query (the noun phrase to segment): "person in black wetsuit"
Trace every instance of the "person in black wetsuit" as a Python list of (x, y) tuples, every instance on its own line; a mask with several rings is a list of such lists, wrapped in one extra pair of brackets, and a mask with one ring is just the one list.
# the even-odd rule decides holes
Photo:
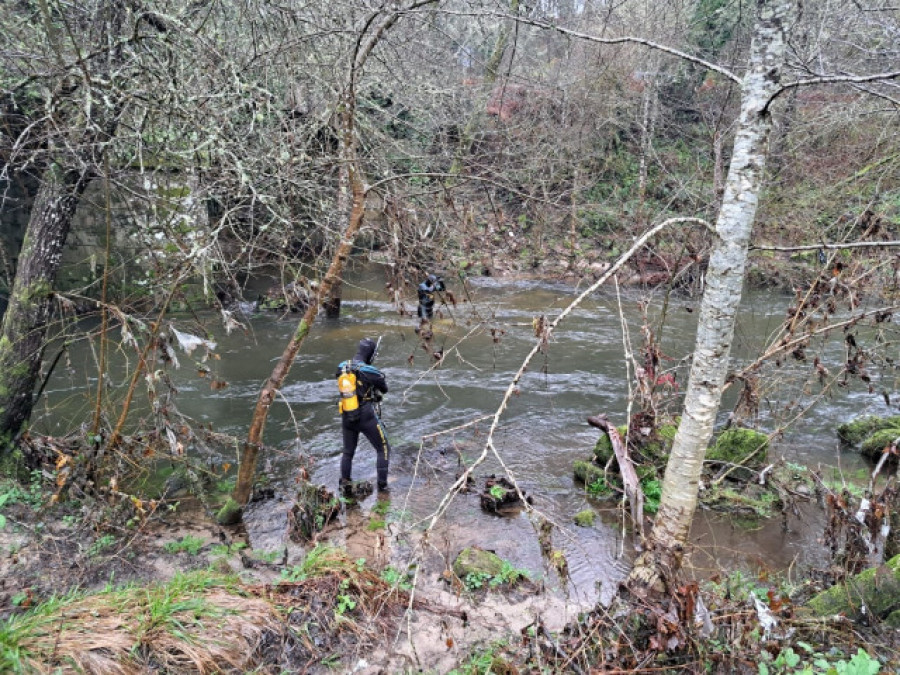
[(446, 288), (442, 278), (433, 274), (429, 274), (425, 280), (418, 285), (418, 316), (421, 321), (430, 321), (433, 316), (433, 310), (435, 302), (434, 295), (437, 292), (443, 292)]
[(351, 373), (356, 377), (355, 402), (349, 405), (342, 401), (341, 409), (343, 444), (343, 453), (341, 458), (339, 488), (346, 493), (351, 484), (352, 463), (361, 433), (368, 439), (376, 452), (377, 486), (379, 491), (386, 491), (388, 487), (388, 475), (390, 448), (384, 427), (377, 415), (375, 406), (388, 391), (388, 387), (384, 374), (372, 365), (377, 345), (375, 341), (365, 338), (359, 342), (357, 352), (353, 359), (339, 364), (335, 377), (339, 379), (347, 373)]

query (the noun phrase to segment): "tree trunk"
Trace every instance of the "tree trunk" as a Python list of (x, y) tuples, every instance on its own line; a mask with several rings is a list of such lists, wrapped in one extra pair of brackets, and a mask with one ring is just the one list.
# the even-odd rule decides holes
[(38, 379), (51, 309), (52, 291), (60, 263), (62, 251), (70, 229), (73, 215), (90, 178), (87, 169), (65, 171), (52, 167), (46, 171), (34, 204), (20, 255), (14, 283), (0, 329), (0, 454), (4, 454), (30, 417), (34, 405), (33, 394)]
[(748, 246), (768, 153), (768, 140), (771, 127), (769, 104), (779, 88), (779, 79), (784, 60), (786, 26), (794, 4), (791, 0), (760, 0), (748, 69), (743, 81), (740, 118), (722, 204), (716, 224), (717, 235), (706, 276), (707, 286), (702, 300), (693, 361), (681, 420), (666, 469), (659, 511), (649, 538), (648, 549), (636, 562), (628, 581), (629, 587), (638, 594), (665, 590), (680, 567), (698, 497), (698, 490), (705, 453), (712, 434), (727, 371), (736, 313), (740, 304)]

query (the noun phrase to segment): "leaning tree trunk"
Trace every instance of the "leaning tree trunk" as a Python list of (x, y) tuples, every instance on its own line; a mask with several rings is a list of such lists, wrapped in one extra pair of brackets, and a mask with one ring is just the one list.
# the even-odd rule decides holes
[(90, 179), (87, 169), (66, 171), (51, 166), (45, 173), (43, 182), (37, 194), (20, 254), (15, 279), (0, 331), (0, 455), (5, 453), (30, 417), (34, 404), (33, 395), (39, 374), (51, 309), (52, 291), (59, 267), (62, 252), (78, 202)]
[(786, 25), (793, 8), (793, 0), (758, 0), (759, 14), (755, 28), (748, 69), (742, 84), (741, 112), (721, 208), (716, 225), (717, 238), (710, 259), (701, 307), (693, 360), (681, 420), (666, 469), (660, 507), (645, 551), (636, 562), (629, 579), (629, 587), (640, 595), (652, 591), (664, 591), (680, 567), (692, 520), (697, 504), (702, 465), (718, 411), (727, 371), (736, 315), (741, 299), (748, 245), (766, 163), (771, 122), (769, 104), (779, 88), (780, 73), (784, 62)]

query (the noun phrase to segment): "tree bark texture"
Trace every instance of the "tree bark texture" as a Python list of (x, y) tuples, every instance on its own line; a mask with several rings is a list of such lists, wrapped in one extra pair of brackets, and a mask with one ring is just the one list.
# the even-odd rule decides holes
[(6, 450), (30, 417), (34, 405), (33, 395), (39, 374), (51, 309), (52, 293), (63, 250), (78, 203), (90, 179), (87, 169), (64, 171), (52, 166), (45, 172), (44, 179), (35, 200), (20, 255), (15, 279), (0, 331), (0, 454)]
[(706, 276), (706, 289), (702, 299), (693, 360), (680, 424), (666, 468), (659, 511), (649, 538), (648, 549), (637, 561), (629, 579), (630, 588), (640, 593), (663, 589), (680, 567), (692, 520), (698, 501), (699, 485), (706, 448), (711, 438), (727, 372), (736, 314), (741, 300), (748, 246), (766, 163), (771, 122), (769, 104), (779, 88), (779, 79), (785, 52), (785, 31), (794, 7), (793, 0), (759, 0), (757, 18), (747, 72), (743, 80), (740, 117), (721, 207), (716, 224), (717, 235)]

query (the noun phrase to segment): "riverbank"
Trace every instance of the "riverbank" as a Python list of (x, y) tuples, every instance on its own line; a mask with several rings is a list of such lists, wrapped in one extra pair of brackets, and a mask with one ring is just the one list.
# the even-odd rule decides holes
[[(756, 663), (814, 668), (809, 672), (866, 673), (890, 672), (900, 666), (900, 631), (875, 624), (865, 626), (837, 617), (827, 620), (805, 618), (797, 602), (812, 595), (816, 583), (777, 577), (755, 579), (735, 574), (698, 585), (686, 584), (668, 613), (641, 602), (625, 617), (615, 605), (607, 609), (567, 602), (547, 592), (542, 583), (514, 586), (390, 565), (387, 550), (411, 545), (389, 528), (371, 527), (380, 515), (376, 506), (345, 507), (338, 519), (305, 547), (287, 545), (280, 551), (253, 550), (243, 529), (219, 528), (190, 497), (165, 505), (141, 521), (113, 525), (118, 509), (88, 501), (51, 504), (37, 487), (5, 504), (6, 524), (0, 531), (0, 580), (0, 668), (6, 672), (167, 673), (255, 672), (456, 673), (586, 672), (599, 665), (641, 673), (650, 658), (654, 669), (676, 668), (682, 672), (758, 672)], [(682, 622), (680, 602), (696, 604), (697, 625)]]

